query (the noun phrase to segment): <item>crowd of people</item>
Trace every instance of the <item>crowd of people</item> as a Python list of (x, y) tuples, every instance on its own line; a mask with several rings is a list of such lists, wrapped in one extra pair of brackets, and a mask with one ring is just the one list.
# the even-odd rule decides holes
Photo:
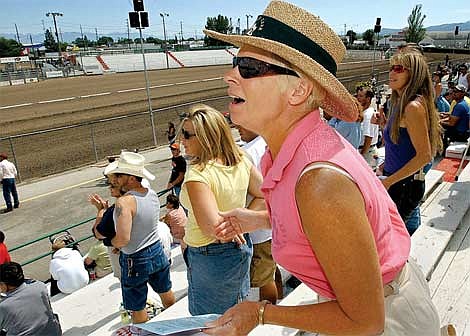
[[(336, 71), (345, 53), (343, 42), (332, 29), (317, 16), (286, 2), (272, 1), (246, 35), (227, 35), (207, 29), (206, 35), (240, 47), (232, 67), (224, 76), (230, 98), (230, 117), (240, 134), (244, 146), (237, 146), (224, 115), (208, 105), (195, 105), (185, 114), (178, 129), (171, 122), (167, 131), (172, 167), (167, 185), (166, 214), (160, 214), (160, 202), (149, 182), (156, 178), (145, 167), (145, 157), (138, 153), (125, 151), (104, 170), (114, 204), (95, 193), (87, 199), (96, 208), (97, 216), (92, 228), (96, 241), (85, 257), (64, 240), (54, 242), (50, 270), (54, 292), (71, 293), (86, 285), (91, 275), (103, 277), (112, 271), (121, 283), (123, 308), (131, 312), (132, 323), (143, 323), (149, 319), (146, 308), (148, 285), (159, 295), (164, 309), (176, 303), (170, 276), (172, 246), (180, 244), (187, 269), (189, 312), (193, 315), (212, 313), (223, 314), (203, 332), (212, 335), (246, 335), (259, 324), (275, 324), (323, 334), (443, 335), (452, 334), (452, 327), (442, 327), (424, 275), (410, 255), (411, 236), (419, 225), (419, 205), (425, 190), (425, 175), (435, 157), (453, 141), (467, 141), (469, 134), (468, 86), (470, 78), (465, 64), (460, 65), (454, 86), (445, 66), (431, 74), (422, 52), (414, 45), (402, 46), (390, 60), (389, 98), (383, 105), (376, 101), (374, 87), (361, 83), (353, 96), (337, 79)], [(11, 261), (3, 242), (5, 236), (0, 231), (0, 289), (7, 297), (0, 302), (0, 328), (25, 328), (23, 314), (11, 318), (13, 304), (28, 297), (36, 298), (48, 313), (34, 323), (38, 333), (48, 329), (50, 335), (60, 334), (60, 325), (52, 310), (44, 287), (38, 282), (25, 280), (21, 266)], [(283, 296), (278, 264), (320, 295), (319, 303), (298, 306), (277, 306), (277, 300)], [(0, 154), (4, 193), (9, 211), (19, 205), (14, 179), (16, 172), (8, 163), (6, 154)], [(245, 301), (251, 287), (259, 288), (259, 301)], [(377, 148), (385, 146), (385, 159), (380, 163)]]

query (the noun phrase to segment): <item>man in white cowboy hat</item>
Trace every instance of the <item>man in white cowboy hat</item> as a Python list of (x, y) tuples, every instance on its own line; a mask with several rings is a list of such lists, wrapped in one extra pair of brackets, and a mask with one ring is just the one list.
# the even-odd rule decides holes
[(164, 252), (158, 232), (158, 224), (160, 203), (156, 194), (152, 189), (143, 187), (141, 183), (143, 178), (150, 180), (156, 178), (144, 167), (145, 159), (141, 154), (130, 152), (122, 152), (117, 163), (111, 163), (112, 167), (106, 173), (115, 175), (114, 183), (127, 193), (117, 199), (113, 216), (116, 224), (116, 235), (111, 241), (113, 246), (120, 249), (121, 283), (124, 309), (132, 311), (132, 319), (134, 323), (142, 323), (149, 320), (145, 309), (147, 298), (147, 283), (151, 285), (154, 291), (158, 293), (165, 308), (169, 307), (176, 301), (171, 289), (170, 270), (170, 263)]
[(210, 323), (204, 332), (211, 335), (246, 335), (259, 324), (275, 324), (323, 334), (346, 335), (439, 335), (439, 319), (422, 272), (409, 257), (410, 239), (394, 203), (381, 183), (356, 149), (321, 120), (319, 108), (342, 120), (356, 121), (360, 107), (358, 102), (335, 77), (338, 64), (344, 56), (345, 48), (337, 34), (315, 15), (284, 1), (272, 1), (246, 35), (227, 35), (212, 31), (205, 31), (206, 35), (241, 47), (224, 79), (228, 85), (228, 93), (233, 99), (229, 106), (231, 120), (262, 136), (268, 148), (261, 161), (261, 168), (264, 178), (262, 187), (268, 211), (258, 211), (238, 208), (221, 214), (225, 220), (214, 230), (218, 239), (225, 240), (243, 232), (272, 227), (272, 251), (275, 261), (320, 295), (322, 303), (293, 307), (272, 305), (267, 302), (243, 302), (227, 310), (222, 317)]

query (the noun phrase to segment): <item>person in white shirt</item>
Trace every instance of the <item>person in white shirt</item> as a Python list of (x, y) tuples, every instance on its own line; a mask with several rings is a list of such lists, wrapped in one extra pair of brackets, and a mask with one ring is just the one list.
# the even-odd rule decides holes
[[(275, 275), (277, 271), (277, 266), (273, 259), (271, 252), (271, 243), (272, 233), (271, 229), (260, 229), (249, 233), (251, 239), (253, 244), (253, 254), (250, 267), (250, 286), (253, 288), (259, 288), (259, 297), (260, 301), (267, 300), (275, 305), (279, 296), (282, 292), (282, 288), (280, 289), (276, 286)], [(266, 143), (262, 137), (257, 134), (242, 127), (243, 126), (235, 125), (243, 142), (242, 147), (249, 156), (256, 167), (260, 170), (260, 165), (261, 158), (264, 154), (266, 149)], [(251, 203), (251, 199), (247, 199), (247, 204)]]
[(373, 90), (369, 87), (359, 87), (357, 91), (357, 98), (361, 105), (363, 109), (363, 120), (361, 124), (362, 132), (363, 135), (361, 141), (359, 148), (360, 153), (371, 167), (375, 169), (377, 162), (377, 145), (379, 130), (379, 125), (371, 123), (371, 120), (374, 115), (375, 111), (371, 105), (371, 101), (374, 96)]
[(83, 259), (79, 251), (66, 247), (65, 241), (61, 240), (53, 243), (52, 248), (54, 252), (50, 264), (49, 271), (52, 276), (51, 283), (51, 297), (59, 292), (69, 294), (87, 285), (89, 281), (89, 275), (84, 266)]
[[(13, 208), (19, 208), (19, 200), (17, 191), (16, 186), (15, 177), (16, 179), (17, 171), (15, 165), (11, 162), (7, 160), (8, 157), (6, 153), (0, 153), (0, 178), (2, 185), (3, 192), (3, 196), (5, 200), (6, 208), (4, 211), (5, 213), (13, 211)], [(13, 198), (13, 205), (11, 199), (11, 195)]]

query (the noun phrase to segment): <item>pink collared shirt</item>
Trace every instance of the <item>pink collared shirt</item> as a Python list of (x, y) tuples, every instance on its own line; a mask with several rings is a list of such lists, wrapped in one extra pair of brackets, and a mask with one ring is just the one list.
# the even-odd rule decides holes
[(295, 199), (295, 187), (302, 171), (312, 162), (328, 162), (340, 167), (352, 177), (362, 194), (365, 203), (367, 216), (376, 242), (383, 283), (385, 284), (393, 280), (408, 258), (410, 249), (410, 238), (395, 205), (380, 181), (357, 151), (320, 118), (319, 111), (315, 110), (303, 118), (295, 127), (285, 140), (274, 163), (269, 149), (263, 156), (261, 166), (264, 179), (262, 186), (270, 217), (273, 232), (272, 243), (273, 258), (281, 265), (320, 295), (332, 299), (336, 297), (314, 252), (303, 230)]

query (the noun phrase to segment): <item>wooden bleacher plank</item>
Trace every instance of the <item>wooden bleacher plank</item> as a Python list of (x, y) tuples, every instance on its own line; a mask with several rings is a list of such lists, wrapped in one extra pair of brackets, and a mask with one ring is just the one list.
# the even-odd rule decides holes
[(428, 280), (452, 236), (462, 220), (470, 204), (470, 188), (468, 185), (468, 174), (463, 174), (461, 181), (454, 183), (443, 183), (436, 194), (432, 198), (423, 208), (422, 214), (422, 224), (415, 233), (412, 240), (411, 254), (417, 261)]
[(426, 174), (425, 179), (425, 192), (423, 198), (424, 202), (427, 198), (433, 191), (437, 186), (439, 184), (443, 182), (443, 177), (445, 173), (441, 171), (433, 169), (432, 169)]
[(470, 282), (468, 281), (470, 272), (470, 238), (470, 211), (468, 211), (463, 220), (460, 227), (456, 231), (444, 254), (429, 283), (433, 300), (440, 316), (442, 325), (452, 323), (456, 328), (459, 335), (468, 335), (470, 332), (470, 303)]

